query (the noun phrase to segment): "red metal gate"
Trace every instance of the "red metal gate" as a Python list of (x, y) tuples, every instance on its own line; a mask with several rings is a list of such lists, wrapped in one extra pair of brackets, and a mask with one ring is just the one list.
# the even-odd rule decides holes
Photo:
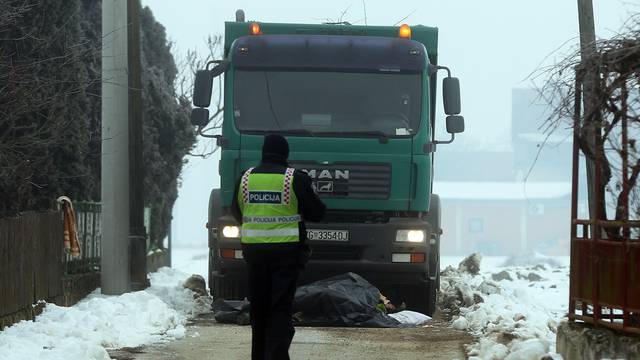
[[(582, 220), (577, 218), (579, 179), (579, 133), (577, 124), (574, 128), (573, 152), (572, 201), (570, 286), (569, 317), (571, 321), (580, 321), (632, 333), (640, 333), (640, 221), (629, 220), (629, 200), (627, 195), (624, 213), (624, 220), (619, 221), (603, 220)], [(622, 178), (627, 179), (627, 148), (628, 144), (626, 123), (624, 116), (621, 123), (622, 165)], [(576, 83), (574, 125), (580, 122), (581, 85), (579, 79)], [(596, 185), (601, 181), (599, 151), (596, 151), (595, 162), (596, 173), (595, 181)], [(596, 214), (596, 219), (605, 218), (604, 214)], [(602, 141), (597, 141), (595, 146), (602, 146)], [(614, 232), (616, 236), (606, 235)], [(623, 187), (628, 185), (623, 180)], [(622, 191), (629, 192), (624, 187)]]

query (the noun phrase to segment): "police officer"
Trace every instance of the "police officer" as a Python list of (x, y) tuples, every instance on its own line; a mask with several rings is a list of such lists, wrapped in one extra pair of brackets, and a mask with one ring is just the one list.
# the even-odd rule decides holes
[(262, 161), (257, 167), (248, 169), (242, 176), (238, 184), (232, 206), (232, 212), (237, 221), (242, 224), (241, 238), (244, 256), (247, 264), (251, 323), (252, 327), (252, 360), (276, 360), (289, 359), (288, 351), (295, 332), (292, 321), (292, 305), (299, 273), (308, 258), (308, 250), (304, 220), (319, 221), (324, 216), (325, 206), (312, 189), (312, 181), (306, 173), (292, 169), (288, 165), (289, 146), (286, 139), (279, 135), (266, 135), (262, 151)]

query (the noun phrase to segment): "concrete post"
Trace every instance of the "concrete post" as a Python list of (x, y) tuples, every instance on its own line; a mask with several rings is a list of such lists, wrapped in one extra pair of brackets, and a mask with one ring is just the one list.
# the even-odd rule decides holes
[(101, 277), (102, 289), (103, 294), (116, 295), (130, 291), (129, 255), (129, 164), (128, 79), (127, 30), (127, 0), (102, 0), (102, 7), (102, 160), (101, 194), (102, 208)]
[(130, 236), (129, 240), (130, 256), (131, 284), (132, 290), (138, 291), (147, 287), (147, 262), (146, 231), (144, 223), (144, 186), (143, 181), (144, 177), (143, 146), (143, 118), (140, 35), (140, 4), (139, 0), (128, 0), (128, 33), (129, 103), (129, 143), (130, 215)]

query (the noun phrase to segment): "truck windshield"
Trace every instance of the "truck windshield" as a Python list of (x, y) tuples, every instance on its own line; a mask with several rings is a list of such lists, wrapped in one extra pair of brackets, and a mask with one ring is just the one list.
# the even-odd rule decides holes
[(259, 71), (239, 70), (235, 72), (234, 115), (237, 128), (245, 132), (269, 132), (276, 131), (293, 133), (305, 136), (325, 135), (338, 136), (409, 136), (417, 132), (420, 123), (421, 103), (421, 74), (378, 73), (313, 72), (305, 71)]

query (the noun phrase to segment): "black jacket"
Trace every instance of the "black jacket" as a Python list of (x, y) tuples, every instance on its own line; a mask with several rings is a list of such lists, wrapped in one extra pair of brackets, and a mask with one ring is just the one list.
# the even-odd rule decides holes
[[(324, 204), (313, 190), (311, 178), (304, 171), (295, 170), (292, 185), (298, 201), (298, 211), (303, 220), (299, 224), (299, 234), (301, 243), (306, 242), (306, 230), (305, 221), (320, 221), (324, 216), (326, 208)], [(288, 166), (287, 162), (266, 158), (251, 172), (254, 173), (284, 174)], [(241, 177), (236, 184), (233, 200), (231, 208), (231, 213), (240, 225), (242, 222), (242, 214), (238, 202), (238, 193)]]

